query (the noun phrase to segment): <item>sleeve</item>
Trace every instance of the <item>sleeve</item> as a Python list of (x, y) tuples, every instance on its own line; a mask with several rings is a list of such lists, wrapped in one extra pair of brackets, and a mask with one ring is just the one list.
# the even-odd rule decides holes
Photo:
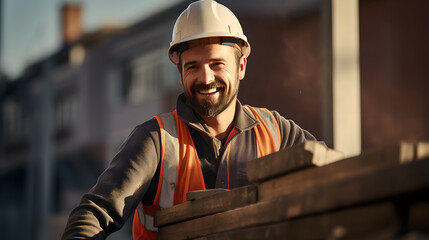
[(135, 209), (137, 205), (142, 199), (153, 198), (154, 193), (148, 190), (157, 169), (159, 162), (160, 149), (159, 128), (155, 118), (145, 123), (136, 127), (124, 143), (106, 170), (100, 176), (96, 184), (88, 193), (83, 196), (79, 205), (70, 214), (62, 239), (104, 239), (110, 234), (120, 229)]
[(279, 128), (281, 138), (280, 149), (282, 149), (307, 141), (312, 140), (316, 140), (316, 139), (312, 134), (298, 126), (294, 121), (286, 119), (282, 116), (276, 111), (271, 111), (277, 121)]

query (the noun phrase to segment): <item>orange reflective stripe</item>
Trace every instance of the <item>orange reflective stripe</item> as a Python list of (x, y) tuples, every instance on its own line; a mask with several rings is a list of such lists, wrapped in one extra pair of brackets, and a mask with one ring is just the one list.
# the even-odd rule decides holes
[(247, 105), (245, 106), (249, 108), (248, 109), (252, 111), (252, 112), (255, 117), (260, 123), (259, 125), (253, 128), (255, 133), (257, 146), (257, 158), (259, 158), (274, 152), (277, 150), (276, 145), (274, 141), (274, 139), (268, 127), (256, 110), (251, 107)]
[[(138, 210), (136, 209), (133, 220), (133, 225), (132, 232), (133, 240), (137, 240), (142, 238), (140, 236), (144, 235), (143, 234), (144, 229), (141, 226), (140, 220), (138, 216)], [(139, 204), (141, 204), (140, 202)]]
[(132, 232), (133, 238), (133, 240), (156, 240), (158, 235), (158, 233), (156, 232), (147, 230), (142, 226), (139, 218), (137, 213), (137, 211), (135, 215), (134, 215)]
[(230, 151), (230, 146), (229, 144), (226, 150), (227, 157), (226, 157), (227, 173), (227, 189), (231, 188), (230, 187), (230, 174), (229, 167)]
[(276, 151), (279, 151), (280, 150), (281, 136), (279, 126), (276, 122), (274, 115), (273, 116), (272, 112), (265, 108), (260, 108), (265, 111), (271, 116), (274, 121), (276, 129), (278, 141), (278, 146), (276, 146)]
[(177, 134), (179, 141), (179, 165), (176, 183), (176, 187), (174, 195), (174, 205), (186, 202), (186, 193), (191, 191), (198, 190), (205, 190), (205, 186), (204, 179), (201, 168), (197, 152), (188, 128), (186, 124), (177, 117), (177, 112), (173, 112), (174, 116), (176, 120)]

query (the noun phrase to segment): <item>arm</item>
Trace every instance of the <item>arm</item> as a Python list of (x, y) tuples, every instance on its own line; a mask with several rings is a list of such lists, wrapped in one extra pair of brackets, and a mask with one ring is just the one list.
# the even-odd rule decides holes
[(80, 204), (71, 213), (64, 233), (62, 239), (104, 239), (110, 234), (120, 229), (135, 209), (138, 203), (144, 199), (153, 197), (154, 193), (148, 190), (152, 179), (156, 171), (159, 161), (159, 128), (155, 120), (151, 120), (135, 128), (118, 152), (107, 169), (101, 174), (95, 186), (86, 194), (83, 197)]
[(278, 123), (281, 137), (281, 140), (280, 149), (282, 149), (310, 140), (316, 140), (316, 138), (311, 134), (307, 131), (303, 129), (291, 120), (286, 119), (280, 115), (277, 111), (271, 111)]

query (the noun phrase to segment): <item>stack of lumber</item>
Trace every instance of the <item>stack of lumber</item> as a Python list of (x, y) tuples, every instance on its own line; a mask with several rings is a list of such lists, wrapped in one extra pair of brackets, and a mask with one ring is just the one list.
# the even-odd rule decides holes
[(191, 192), (187, 195), (187, 202), (155, 213), (155, 224), (159, 231), (159, 239), (329, 239), (429, 239), (429, 143), (419, 143), (415, 144), (404, 142), (362, 153), (361, 155), (345, 159), (341, 154), (316, 142), (307, 142), (249, 162), (248, 173), (250, 185), (230, 190), (219, 189)]

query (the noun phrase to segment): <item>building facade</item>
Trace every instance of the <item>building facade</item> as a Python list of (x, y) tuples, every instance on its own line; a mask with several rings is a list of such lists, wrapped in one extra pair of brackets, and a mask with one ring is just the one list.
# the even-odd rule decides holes
[[(191, 1), (187, 0), (125, 28), (103, 28), (95, 32), (81, 35), (65, 42), (58, 51), (28, 67), (19, 78), (3, 83), (1, 99), (0, 177), (1, 181), (0, 228), (3, 239), (59, 239), (70, 211), (78, 204), (82, 195), (90, 189), (133, 128), (156, 114), (174, 109), (177, 96), (181, 91), (180, 78), (176, 68), (168, 59), (167, 52), (175, 19)], [(415, 141), (429, 139), (429, 132), (426, 124), (429, 120), (427, 68), (425, 59), (429, 56), (429, 35), (425, 28), (428, 17), (423, 10), (429, 4), (424, 0), (416, 0), (411, 3), (404, 0), (360, 0), (360, 26), (362, 141), (363, 150), (402, 140)], [(322, 125), (322, 45), (321, 0), (296, 1), (268, 0), (262, 4), (256, 0), (238, 1), (219, 1), (232, 9), (239, 19), (252, 47), (245, 79), (241, 82), (239, 98), (242, 103), (276, 110), (323, 140)], [(130, 237), (130, 223), (110, 240)]]

